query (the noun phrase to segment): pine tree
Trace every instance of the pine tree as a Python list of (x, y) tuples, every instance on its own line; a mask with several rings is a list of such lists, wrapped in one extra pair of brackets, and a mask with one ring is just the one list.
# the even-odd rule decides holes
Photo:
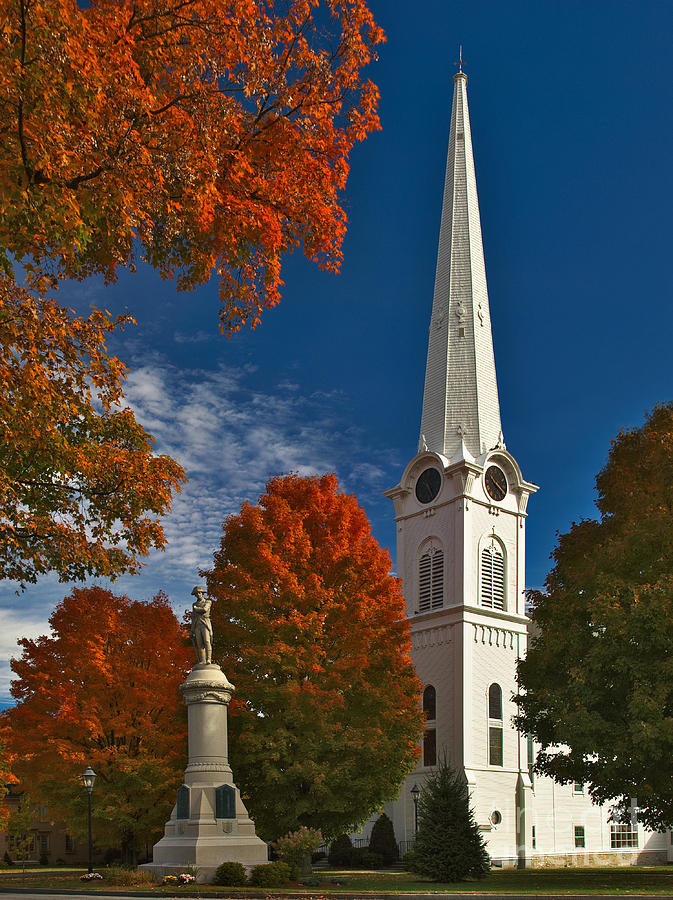
[(407, 856), (406, 861), (410, 870), (438, 882), (454, 882), (470, 878), (482, 878), (490, 869), (489, 857), (469, 804), (469, 795), (466, 783), (451, 767), (445, 759), (439, 761), (436, 769), (428, 778), (418, 804), (418, 831), (413, 849)]
[(369, 850), (379, 854), (382, 858), (384, 865), (389, 865), (397, 861), (398, 857), (398, 848), (393, 825), (389, 817), (384, 812), (376, 821), (372, 830), (369, 842)]

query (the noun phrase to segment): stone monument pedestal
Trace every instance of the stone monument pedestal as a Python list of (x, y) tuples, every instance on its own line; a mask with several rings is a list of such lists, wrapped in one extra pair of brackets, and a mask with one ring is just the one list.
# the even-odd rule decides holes
[(177, 874), (187, 866), (197, 867), (198, 882), (210, 882), (217, 867), (224, 861), (237, 861), (248, 867), (266, 863), (268, 859), (267, 845), (255, 834), (254, 826), (236, 788), (228, 761), (227, 709), (234, 688), (217, 664), (197, 663), (180, 687), (188, 712), (188, 761), (183, 784), (178, 790), (177, 803), (165, 828), (165, 835), (153, 847), (153, 861), (140, 867), (161, 877), (167, 874)]

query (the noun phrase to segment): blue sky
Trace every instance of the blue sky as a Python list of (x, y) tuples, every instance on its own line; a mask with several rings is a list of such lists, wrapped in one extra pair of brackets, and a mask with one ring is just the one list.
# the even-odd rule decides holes
[[(257, 328), (226, 339), (218, 333), (216, 285), (183, 295), (146, 268), (106, 288), (97, 280), (62, 287), (59, 298), (84, 313), (91, 303), (134, 314), (139, 324), (115, 339), (113, 349), (129, 366), (127, 397), (162, 451), (179, 458), (191, 478), (164, 523), (170, 543), (167, 552), (153, 555), (141, 575), (121, 579), (114, 587), (140, 600), (165, 589), (179, 612), (186, 608), (199, 568), (209, 567), (224, 518), (246, 499), (255, 501), (270, 473), (336, 471), (345, 490), (355, 493), (370, 517), (376, 537), (394, 553), (393, 509), (381, 492), (395, 484), (417, 445), (452, 92), (451, 78), (461, 42), (465, 59), (504, 436), (527, 478), (541, 486), (528, 507), (528, 586), (542, 585), (557, 532), (593, 512), (594, 477), (605, 461), (610, 439), (622, 428), (639, 424), (652, 405), (671, 397), (673, 146), (673, 5), (667, 0), (506, 0), (475, 0), (460, 4), (439, 0), (369, 0), (388, 39), (368, 74), (380, 86), (382, 130), (354, 151), (345, 204), (350, 222), (341, 275), (324, 275), (298, 254), (286, 261), (284, 299)], [(16, 636), (46, 633), (48, 614), (69, 588), (48, 577), (18, 597), (7, 583), (0, 590), (0, 698), (8, 697), (8, 658), (16, 652)]]

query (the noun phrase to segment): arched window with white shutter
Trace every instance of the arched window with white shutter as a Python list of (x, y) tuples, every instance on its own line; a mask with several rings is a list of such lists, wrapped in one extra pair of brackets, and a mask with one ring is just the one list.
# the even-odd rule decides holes
[(479, 604), (484, 607), (503, 610), (506, 608), (506, 559), (504, 547), (494, 535), (490, 535), (481, 543), (479, 565), (480, 570), (479, 587)]
[(418, 563), (418, 612), (425, 612), (441, 608), (444, 603), (444, 556), (443, 551), (434, 541), (422, 547)]

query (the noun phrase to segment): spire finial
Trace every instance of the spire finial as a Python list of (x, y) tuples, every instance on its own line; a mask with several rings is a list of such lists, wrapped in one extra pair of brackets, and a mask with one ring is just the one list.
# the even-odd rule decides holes
[(462, 65), (463, 65), (462, 52), (462, 45), (463, 44), (459, 45), (459, 60), (454, 64), (458, 66), (458, 72), (461, 73), (463, 72)]

